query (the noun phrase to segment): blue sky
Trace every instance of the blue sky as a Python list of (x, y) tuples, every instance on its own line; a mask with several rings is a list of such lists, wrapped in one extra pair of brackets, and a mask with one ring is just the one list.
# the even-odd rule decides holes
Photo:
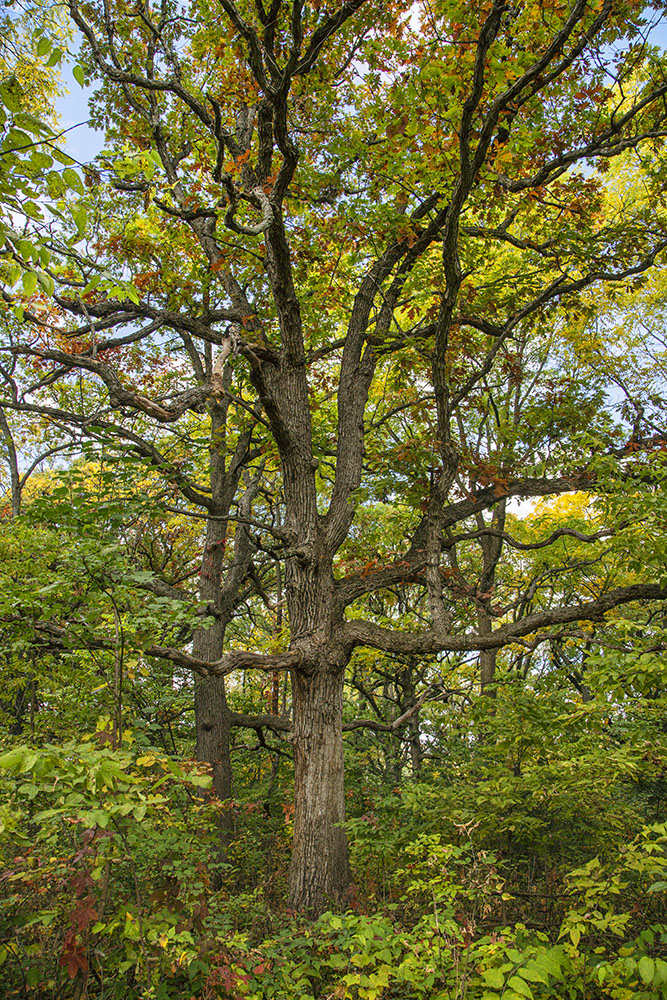
[(85, 163), (93, 159), (102, 147), (102, 135), (84, 124), (89, 117), (88, 100), (91, 92), (88, 88), (82, 89), (72, 75), (72, 66), (66, 66), (63, 73), (64, 83), (68, 90), (56, 103), (56, 109), (60, 118), (59, 124), (61, 129), (70, 129), (65, 138), (67, 151), (79, 161)]
[[(85, 124), (89, 116), (88, 99), (91, 93), (89, 89), (82, 89), (72, 75), (72, 69), (69, 65), (63, 71), (64, 83), (68, 90), (56, 103), (56, 109), (60, 116), (60, 125), (62, 129), (72, 129), (66, 136), (66, 147), (68, 152), (83, 164), (91, 161), (102, 148), (103, 136)], [(667, 18), (652, 33), (652, 42), (667, 50)]]

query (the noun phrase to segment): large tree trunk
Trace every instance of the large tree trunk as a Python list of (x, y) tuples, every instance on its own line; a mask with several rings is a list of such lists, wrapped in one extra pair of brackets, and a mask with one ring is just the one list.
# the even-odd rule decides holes
[[(195, 701), (196, 755), (198, 760), (209, 763), (212, 769), (213, 789), (218, 798), (224, 801), (231, 797), (230, 730), (230, 713), (227, 704), (224, 677), (197, 677), (195, 679)], [(194, 655), (203, 656), (199, 650)]]
[(293, 738), (295, 761), (295, 802), (293, 851), (289, 879), (289, 901), (292, 908), (318, 913), (330, 906), (344, 902), (350, 883), (350, 875), (345, 820), (344, 775), (342, 730), (343, 672), (327, 664), (311, 673), (295, 671), (292, 678), (293, 700)]

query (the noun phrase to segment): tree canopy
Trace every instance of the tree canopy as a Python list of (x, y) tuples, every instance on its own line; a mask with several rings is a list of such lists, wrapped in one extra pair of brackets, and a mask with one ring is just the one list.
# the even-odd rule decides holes
[[(53, 994), (160, 996), (157, 950), (179, 942), (190, 979), (205, 996), (281, 996), (296, 966), (277, 957), (287, 943), (265, 925), (256, 968), (233, 933), (244, 920), (226, 898), (261, 870), (268, 880), (264, 903), (320, 920), (299, 996), (420, 996), (500, 997), (562, 996), (562, 976), (586, 977), (586, 934), (601, 996), (623, 999), (667, 983), (657, 901), (664, 858), (661, 653), (664, 648), (664, 455), (667, 64), (655, 37), (664, 5), (598, 0), (406, 3), (381, 1), (70, 2), (65, 25), (47, 21), (22, 39), (38, 69), (5, 76), (0, 194), (3, 215), (0, 418), (7, 468), (5, 597), (0, 617), (7, 680), (8, 843), (41, 821), (57, 856), (44, 876), (54, 896), (68, 849), (80, 851), (82, 875), (71, 925), (58, 945), (30, 939), (48, 967), (48, 947), (60, 948)], [(77, 38), (75, 79), (90, 89), (90, 118), (105, 138), (102, 152), (85, 164), (70, 158), (55, 128), (25, 110), (64, 58), (68, 36)], [(127, 950), (112, 974), (94, 955), (96, 934)], [(165, 865), (165, 879), (153, 888), (141, 822)], [(109, 914), (126, 881), (135, 888), (123, 927)], [(631, 940), (630, 870), (646, 922)], [(11, 882), (39, 892), (30, 861), (20, 857)], [(362, 935), (362, 961), (345, 958), (347, 935)], [(608, 935), (625, 936), (625, 966), (609, 950)], [(497, 944), (509, 918), (516, 958)], [(440, 956), (419, 951), (427, 922)], [(614, 884), (626, 909), (606, 902)], [(251, 836), (261, 843), (261, 861), (252, 862)], [(270, 858), (289, 850), (289, 869)], [(369, 942), (387, 938), (386, 956)]]

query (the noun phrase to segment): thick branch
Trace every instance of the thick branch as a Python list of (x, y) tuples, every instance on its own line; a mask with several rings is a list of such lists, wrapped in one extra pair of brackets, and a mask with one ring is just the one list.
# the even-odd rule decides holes
[(302, 660), (302, 653), (298, 650), (272, 654), (262, 654), (238, 650), (226, 653), (219, 660), (212, 662), (205, 661), (173, 648), (154, 645), (145, 650), (149, 655), (167, 660), (203, 676), (224, 676), (238, 669), (254, 669), (272, 673), (278, 671), (294, 669), (299, 666)]
[(397, 654), (432, 654), (442, 652), (465, 652), (497, 649), (544, 629), (577, 621), (597, 620), (614, 608), (637, 601), (667, 600), (667, 589), (654, 584), (637, 584), (626, 587), (617, 588), (595, 600), (535, 613), (484, 635), (477, 634), (453, 635), (434, 629), (415, 632), (393, 631), (366, 621), (356, 620), (347, 622), (345, 626), (345, 640), (350, 648), (366, 646)]

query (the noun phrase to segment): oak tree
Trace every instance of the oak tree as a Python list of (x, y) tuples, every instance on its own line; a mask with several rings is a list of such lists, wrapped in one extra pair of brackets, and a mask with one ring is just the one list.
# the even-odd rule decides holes
[[(628, 0), (456, 0), (425, 4), (404, 0), (270, 0), (194, 0), (182, 6), (167, 0), (69, 0), (70, 15), (83, 39), (87, 75), (98, 84), (91, 112), (107, 134), (107, 148), (85, 175), (88, 187), (53, 223), (53, 297), (44, 288), (23, 315), (27, 332), (12, 352), (44, 367), (43, 381), (4, 400), (12, 408), (47, 412), (42, 392), (82, 378), (100, 398), (77, 412), (50, 404), (53, 418), (113, 437), (145, 455), (208, 520), (201, 594), (219, 618), (189, 651), (153, 646), (150, 651), (194, 670), (207, 684), (239, 668), (291, 672), (295, 799), (290, 905), (311, 910), (344, 900), (350, 881), (344, 824), (343, 685), (349, 660), (362, 648), (410, 658), (478, 651), (484, 684), (492, 681), (495, 652), (511, 643), (552, 641), (561, 628), (631, 602), (664, 598), (666, 591), (649, 577), (568, 603), (567, 590), (537, 611), (528, 600), (493, 600), (508, 502), (595, 487), (601, 455), (630, 456), (627, 424), (591, 418), (606, 402), (566, 376), (568, 317), (594, 308), (595, 290), (628, 285), (656, 265), (667, 245), (661, 169), (645, 172), (649, 198), (609, 206), (604, 183), (610, 161), (630, 151), (648, 159), (667, 134), (665, 65), (648, 36), (662, 6)], [(222, 649), (226, 589), (253, 572), (246, 551), (253, 546), (281, 567), (290, 638), (283, 650)], [(263, 462), (279, 462), (281, 518), (269, 520), (259, 496)], [(410, 593), (408, 613), (372, 604), (372, 596)], [(238, 558), (226, 563), (222, 543), (234, 522)], [(236, 430), (226, 439), (228, 413), (236, 414)], [(219, 687), (214, 712), (227, 711)], [(205, 440), (192, 429), (207, 421)]]

